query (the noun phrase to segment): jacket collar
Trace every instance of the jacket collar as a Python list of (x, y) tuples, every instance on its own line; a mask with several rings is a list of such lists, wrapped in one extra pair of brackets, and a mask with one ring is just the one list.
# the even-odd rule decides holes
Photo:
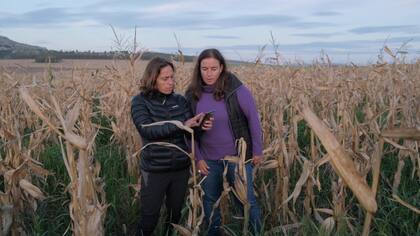
[(202, 91), (205, 93), (213, 93), (213, 92), (215, 88), (215, 86), (213, 85), (205, 85), (202, 87)]
[(225, 91), (224, 89), (225, 97), (226, 99), (231, 96), (234, 92), (242, 86), (242, 82), (232, 73), (229, 73), (229, 77), (227, 81), (227, 86), (225, 86)]
[(172, 95), (173, 97), (174, 92), (173, 92), (170, 94), (164, 94), (160, 92), (157, 90), (153, 90), (153, 92), (152, 90), (148, 96), (151, 99), (156, 100), (161, 103), (164, 104)]

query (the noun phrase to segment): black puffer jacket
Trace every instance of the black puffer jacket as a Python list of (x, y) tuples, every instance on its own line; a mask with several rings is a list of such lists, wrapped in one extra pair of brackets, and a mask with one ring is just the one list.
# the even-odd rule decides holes
[[(172, 120), (177, 120), (183, 122), (192, 117), (192, 112), (186, 100), (183, 96), (174, 93), (167, 95), (157, 92), (153, 92), (147, 96), (143, 93), (139, 94), (132, 99), (131, 112), (133, 121), (142, 138), (143, 145), (153, 142), (165, 142), (174, 144), (187, 151), (186, 137), (189, 136), (187, 132), (182, 130), (173, 124), (166, 124), (157, 126), (145, 127), (141, 126), (159, 121)], [(190, 160), (186, 154), (175, 148), (152, 144), (143, 149), (140, 155), (140, 166), (144, 171), (153, 172), (163, 172), (180, 170), (188, 168), (190, 164)]]

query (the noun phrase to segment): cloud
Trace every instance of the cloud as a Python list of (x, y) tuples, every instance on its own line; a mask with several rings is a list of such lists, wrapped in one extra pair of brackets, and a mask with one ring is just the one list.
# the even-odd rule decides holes
[[(146, 0), (123, 0), (125, 1), (117, 0), (103, 0), (98, 2), (91, 4), (85, 7), (87, 9), (103, 10), (114, 11), (122, 11), (128, 9), (138, 11), (143, 13), (152, 14), (164, 15), (173, 14), (181, 14), (185, 12), (196, 11), (199, 9), (203, 9), (203, 5), (202, 1), (188, 0), (177, 0), (179, 1), (165, 0), (154, 1)], [(208, 10), (208, 7), (204, 8)]]
[(37, 10), (31, 11), (21, 14), (9, 14), (0, 16), (0, 26), (13, 28), (14, 27), (44, 27), (53, 26), (66, 25), (70, 22), (74, 22), (82, 19), (78, 14), (69, 12), (66, 8), (44, 8)]
[(273, 25), (285, 25), (289, 23), (297, 21), (297, 18), (295, 17), (284, 15), (257, 14), (253, 15), (239, 15), (216, 19), (210, 20), (216, 25), (228, 27), (240, 27), (250, 26)]
[[(367, 54), (376, 55), (384, 45), (384, 40), (380, 39), (375, 40), (358, 40), (336, 41), (326, 42), (322, 41), (318, 41), (306, 43), (288, 44), (278, 44), (279, 53), (316, 54), (323, 50), (329, 53), (340, 55), (347, 54)], [(186, 54), (191, 53), (197, 53), (205, 48), (214, 47), (224, 50), (237, 51), (251, 51), (256, 52), (265, 45), (253, 44), (245, 44), (241, 45), (222, 46), (214, 45), (206, 45), (202, 47), (187, 47), (183, 48)], [(399, 48), (404, 43), (411, 39), (407, 48), (408, 48), (409, 54), (416, 53), (416, 52), (420, 46), (420, 36), (413, 37), (401, 37), (391, 38), (387, 40), (387, 45), (393, 49)], [(174, 47), (163, 47), (158, 49), (167, 52), (178, 50)], [(266, 52), (271, 53), (273, 49), (271, 45), (267, 42)], [(411, 48), (410, 43), (418, 46)]]
[(48, 45), (52, 43), (52, 42), (44, 40), (35, 40), (37, 41), (33, 41), (32, 44), (39, 45)]
[(143, 28), (166, 28), (186, 30), (197, 30), (220, 29), (257, 26), (280, 27), (286, 27), (304, 29), (333, 26), (335, 24), (323, 22), (309, 22), (293, 16), (277, 14), (244, 14), (225, 16), (220, 16), (217, 12), (205, 11), (202, 10), (185, 12), (181, 14), (170, 11), (164, 14), (158, 14), (150, 13), (148, 9), (138, 10), (123, 10), (113, 9), (115, 10), (93, 9), (91, 6), (80, 9), (70, 8), (45, 8), (28, 12), (21, 14), (5, 14), (0, 17), (0, 27), (5, 27), (9, 28), (18, 27), (41, 27), (84, 26), (107, 25), (111, 24), (117, 27), (126, 28), (131, 28), (136, 25)]
[(172, 12), (176, 12), (179, 13), (184, 11), (188, 11), (188, 9), (194, 8), (190, 5), (194, 4), (190, 2), (170, 2), (168, 3), (161, 4), (154, 6), (152, 6), (146, 9), (145, 11), (149, 13), (156, 14), (167, 14)]
[(412, 43), (416, 43), (420, 42), (420, 35), (415, 35), (413, 36), (395, 37), (390, 38), (382, 41), (385, 41), (383, 42), (398, 43), (407, 43), (405, 42)]
[(124, 13), (113, 13), (104, 17), (97, 13), (95, 17), (100, 19), (102, 22), (106, 21), (111, 22), (117, 26), (126, 27), (128, 23), (132, 26), (135, 21), (140, 27), (149, 28), (173, 28), (185, 30), (204, 30), (234, 28), (241, 27), (264, 26), (286, 26), (302, 28), (316, 27), (322, 24), (312, 24), (309, 22), (301, 22), (295, 17), (284, 15), (242, 15), (223, 17), (218, 16), (212, 12), (194, 11), (196, 12), (188, 12), (181, 14), (167, 14), (163, 16), (157, 16), (154, 14), (142, 14), (132, 15)]
[(204, 21), (208, 21), (219, 28), (227, 28), (244, 27), (261, 26), (282, 27), (301, 28), (299, 29), (316, 28), (321, 27), (332, 26), (332, 23), (322, 22), (313, 22), (303, 21), (299, 18), (294, 16), (277, 14), (245, 14), (243, 15), (238, 15), (222, 18), (204, 19)]
[(4, 17), (8, 17), (13, 16), (13, 14), (9, 12), (4, 11), (0, 11), (0, 16)]
[(295, 22), (288, 25), (285, 25), (288, 27), (302, 29), (314, 29), (322, 27), (332, 27), (337, 25), (335, 23), (325, 22), (313, 22), (301, 21), (297, 21), (299, 22)]
[(336, 33), (300, 33), (293, 34), (291, 35), (301, 37), (318, 38), (329, 38), (333, 36), (341, 35), (343, 33), (339, 33), (335, 32)]
[[(101, 0), (94, 3), (87, 5), (87, 8), (93, 9), (102, 8), (107, 8), (107, 7), (111, 8), (115, 8), (116, 6), (123, 7), (139, 7), (137, 6), (147, 7), (155, 5), (155, 2), (148, 0), (123, 0), (125, 1), (117, 0)], [(167, 2), (171, 2), (171, 0), (159, 0), (160, 3), (166, 4)]]
[(209, 39), (240, 39), (240, 37), (236, 36), (220, 35), (205, 35), (204, 37), (208, 38)]
[(336, 11), (320, 11), (318, 12), (313, 13), (313, 15), (318, 16), (337, 16), (342, 14)]
[(416, 25), (396, 25), (392, 26), (377, 26), (359, 27), (349, 30), (349, 32), (357, 34), (361, 34), (380, 33), (419, 33), (420, 31), (420, 27)]
[[(305, 43), (285, 44), (278, 44), (278, 51), (283, 58), (292, 62), (296, 60), (302, 60), (310, 64), (314, 59), (319, 58), (322, 52), (328, 55), (334, 63), (347, 63), (351, 61), (357, 64), (375, 63), (380, 52), (384, 45), (385, 39), (376, 39), (372, 40), (359, 40), (327, 41), (317, 41)], [(225, 55), (227, 59), (238, 59), (248, 61), (253, 61), (258, 55), (259, 50), (265, 45), (261, 44), (245, 44), (239, 45), (237, 44), (225, 46), (217, 45), (217, 41), (213, 41), (212, 44), (203, 45), (202, 47), (182, 47), (183, 53), (187, 55), (198, 55), (204, 48), (217, 48)], [(420, 55), (420, 34), (412, 37), (396, 37), (387, 39), (385, 44), (392, 50), (395, 51), (400, 48), (403, 43), (409, 41), (408, 45), (403, 48), (403, 51), (407, 51), (407, 60), (412, 60)], [(271, 56), (274, 56), (274, 50), (271, 44), (267, 42), (265, 49), (263, 52), (264, 58), (268, 60)], [(162, 47), (153, 49), (159, 51), (173, 53), (177, 51), (177, 47)]]

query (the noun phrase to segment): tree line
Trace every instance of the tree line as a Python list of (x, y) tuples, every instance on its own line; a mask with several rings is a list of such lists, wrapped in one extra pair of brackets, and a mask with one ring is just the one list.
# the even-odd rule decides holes
[[(88, 51), (82, 51), (74, 50), (70, 51), (56, 50), (0, 50), (0, 59), (33, 59), (37, 62), (52, 62), (50, 63), (58, 62), (64, 59), (128, 59), (130, 55), (130, 51), (106, 51), (102, 52)], [(178, 57), (175, 55), (163, 53), (149, 52), (143, 52), (141, 59), (145, 60), (149, 60), (152, 58), (157, 56), (169, 59), (173, 59), (177, 60)], [(193, 61), (193, 56), (184, 56), (184, 61)]]

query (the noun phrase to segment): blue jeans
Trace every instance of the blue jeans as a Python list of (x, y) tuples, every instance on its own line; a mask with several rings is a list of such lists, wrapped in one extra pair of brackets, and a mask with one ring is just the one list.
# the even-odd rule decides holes
[[(216, 201), (220, 198), (223, 187), (223, 172), (226, 165), (228, 166), (228, 170), (226, 176), (230, 186), (233, 186), (235, 178), (235, 169), (237, 165), (223, 160), (206, 160), (206, 162), (209, 167), (209, 173), (202, 186), (204, 192), (203, 203), (204, 210), (206, 221), (211, 224), (208, 227), (208, 236), (217, 236), (221, 234), (220, 230), (221, 222), (220, 210), (218, 206), (213, 211), (213, 207)], [(250, 204), (250, 214), (249, 223), (253, 233), (255, 234), (260, 232), (261, 226), (261, 210), (254, 193), (252, 173), (253, 167), (251, 163), (245, 164), (247, 179), (247, 199)], [(242, 210), (243, 207), (239, 200), (235, 197), (235, 201)], [(211, 221), (209, 219), (212, 213), (213, 212), (213, 215)]]

